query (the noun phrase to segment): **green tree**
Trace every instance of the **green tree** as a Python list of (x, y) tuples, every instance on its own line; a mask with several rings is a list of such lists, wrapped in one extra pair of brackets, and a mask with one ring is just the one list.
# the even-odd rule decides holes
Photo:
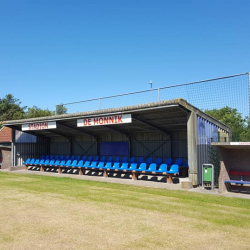
[(64, 105), (63, 107), (63, 104), (59, 104), (61, 105), (57, 105), (56, 108), (56, 115), (66, 114), (67, 113), (67, 109)]
[[(21, 103), (18, 98), (17, 100), (12, 94), (7, 94), (4, 98), (0, 98), (0, 123), (3, 121), (10, 120), (21, 119), (25, 117), (25, 111), (26, 107), (20, 107)], [(1, 124), (0, 126), (1, 128)]]
[(232, 130), (232, 141), (249, 141), (250, 139), (249, 126), (249, 118), (247, 117), (243, 118), (241, 113), (239, 113), (237, 109), (226, 106), (226, 107), (219, 109), (205, 110), (204, 112), (209, 115), (213, 117), (219, 121), (229, 126)]
[(1, 122), (9, 120), (14, 120), (18, 119), (31, 118), (49, 116), (51, 116), (55, 114), (54, 112), (47, 109), (42, 109), (35, 106), (28, 108), (28, 110), (26, 106), (22, 107), (21, 106), (21, 102), (20, 100), (15, 98), (12, 94), (7, 94), (4, 98), (0, 98), (0, 128), (2, 127)]
[(29, 107), (25, 115), (25, 118), (29, 118), (40, 117), (50, 116), (54, 115), (54, 112), (47, 109), (43, 109), (36, 107), (38, 106), (34, 106), (30, 108)]

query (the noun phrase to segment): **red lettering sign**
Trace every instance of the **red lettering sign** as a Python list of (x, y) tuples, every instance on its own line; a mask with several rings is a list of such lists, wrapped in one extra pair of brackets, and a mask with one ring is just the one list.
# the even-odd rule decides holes
[(131, 114), (124, 114), (122, 115), (104, 116), (92, 118), (77, 119), (77, 126), (79, 127), (83, 126), (108, 125), (126, 123), (132, 123)]
[(48, 123), (46, 122), (40, 122), (42, 123), (38, 123), (28, 124), (28, 129), (31, 130), (47, 129), (48, 129)]
[(119, 117), (118, 115), (118, 123), (123, 123), (121, 114)]
[(98, 122), (98, 118), (94, 118), (94, 125), (99, 125)]

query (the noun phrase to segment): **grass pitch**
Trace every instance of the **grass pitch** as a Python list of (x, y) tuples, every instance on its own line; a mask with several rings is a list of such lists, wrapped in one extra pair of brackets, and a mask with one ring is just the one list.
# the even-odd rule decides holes
[(0, 249), (16, 249), (20, 250), (49, 249), (98, 249), (207, 249), (250, 249), (250, 200), (200, 194), (183, 191), (166, 190), (108, 183), (96, 182), (67, 178), (60, 178), (44, 176), (15, 174), (0, 172)]

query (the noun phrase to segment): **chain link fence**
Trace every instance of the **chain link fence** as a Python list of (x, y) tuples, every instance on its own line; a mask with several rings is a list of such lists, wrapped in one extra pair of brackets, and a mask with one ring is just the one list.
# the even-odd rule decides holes
[(67, 108), (67, 113), (72, 113), (97, 110), (142, 104), (159, 101), (182, 98), (191, 104), (202, 110), (211, 109), (219, 109), (228, 106), (232, 108), (236, 108), (244, 117), (249, 115), (249, 73), (239, 74), (240, 75), (229, 76), (201, 81), (176, 85), (168, 86), (160, 88), (141, 91), (128, 93), (112, 96), (103, 97), (75, 102), (56, 105), (56, 108), (62, 106)]
[[(237, 110), (241, 115), (243, 119), (249, 116), (250, 94), (249, 90), (250, 80), (250, 73), (245, 73), (236, 75), (188, 83), (176, 85), (168, 86), (160, 88), (128, 93), (113, 96), (103, 97), (76, 102), (61, 104), (56, 106), (56, 110), (62, 110), (62, 107), (67, 109), (67, 113), (72, 113), (98, 110), (143, 104), (153, 102), (182, 98), (192, 105), (204, 111), (207, 110), (220, 109), (226, 107), (226, 106)], [(233, 140), (239, 140), (242, 138), (234, 137)], [(249, 140), (248, 135), (244, 137)], [(56, 113), (60, 115), (60, 112)]]

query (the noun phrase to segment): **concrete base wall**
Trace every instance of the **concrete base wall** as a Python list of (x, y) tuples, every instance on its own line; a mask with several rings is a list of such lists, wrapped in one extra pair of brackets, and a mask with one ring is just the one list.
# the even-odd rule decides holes
[(6, 148), (2, 148), (1, 150), (2, 152), (2, 156), (3, 160), (2, 162), (1, 169), (8, 169), (11, 165), (11, 149)]
[(9, 167), (9, 171), (22, 170), (26, 169), (25, 168), (25, 166), (16, 166), (14, 167)]

